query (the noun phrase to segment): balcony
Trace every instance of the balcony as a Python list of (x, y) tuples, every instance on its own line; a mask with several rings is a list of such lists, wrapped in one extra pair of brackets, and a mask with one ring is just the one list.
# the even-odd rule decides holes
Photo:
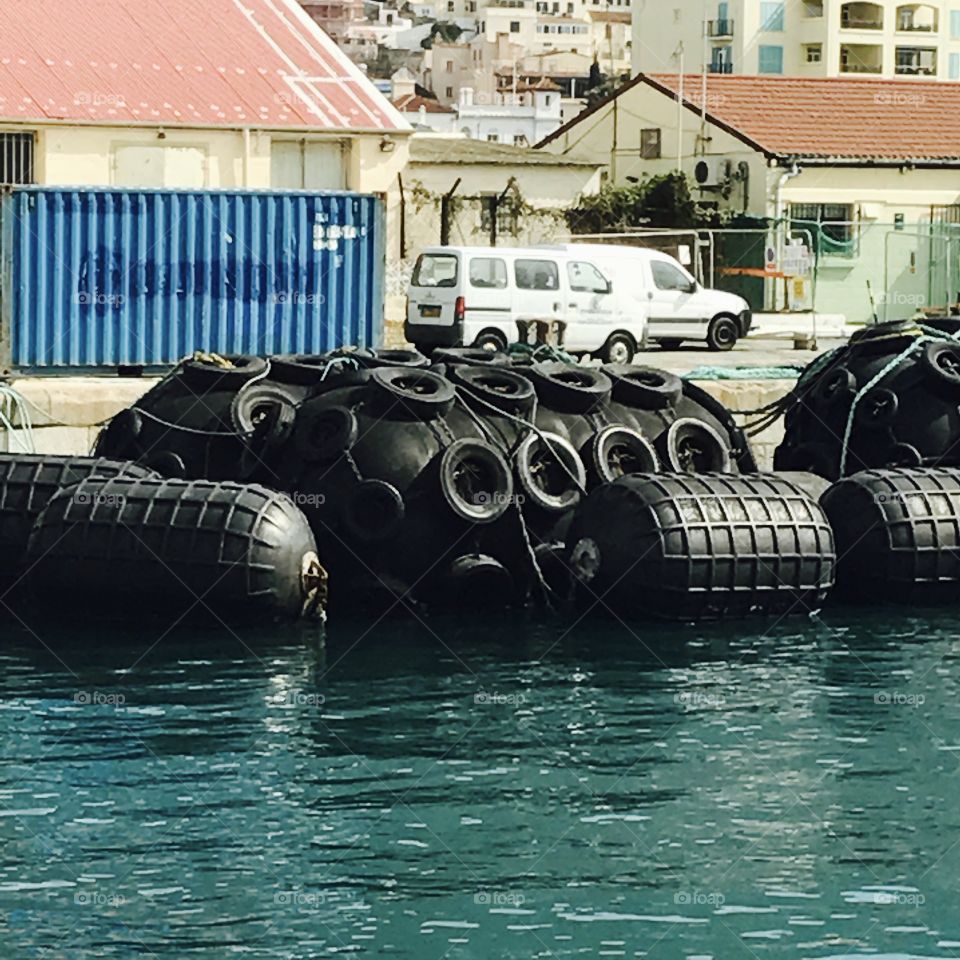
[(729, 62), (711, 62), (708, 66), (708, 72), (712, 74), (733, 74), (733, 64)]
[(734, 33), (734, 19), (707, 20), (707, 34), (710, 39), (728, 39), (733, 37)]
[(841, 9), (841, 28), (847, 30), (863, 30), (878, 31), (883, 29), (884, 11), (882, 7), (874, 3), (858, 2), (844, 3)]
[(937, 33), (939, 28), (939, 15), (937, 9), (927, 4), (911, 4), (898, 7), (896, 13), (896, 28), (897, 32), (916, 33)]
[(896, 52), (896, 62), (895, 73), (899, 76), (937, 76), (937, 49), (931, 48), (897, 47)]
[(854, 44), (842, 44), (840, 52), (840, 74), (881, 74), (883, 69), (883, 49), (881, 45)]

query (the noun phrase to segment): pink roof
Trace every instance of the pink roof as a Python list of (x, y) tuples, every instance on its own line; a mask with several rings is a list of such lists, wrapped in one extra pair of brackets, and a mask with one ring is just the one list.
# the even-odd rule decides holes
[(326, 130), (407, 130), (407, 124), (362, 73), (310, 19), (295, 0), (32, 0), (28, 3), (0, 3), (0, 120), (203, 126), (245, 126)]

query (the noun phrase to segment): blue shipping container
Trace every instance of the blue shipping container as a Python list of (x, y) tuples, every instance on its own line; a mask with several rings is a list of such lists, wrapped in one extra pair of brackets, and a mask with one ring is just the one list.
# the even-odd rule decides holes
[(382, 203), (376, 197), (346, 193), (180, 191), (15, 187), (0, 197), (0, 257), (0, 319), (4, 366), (27, 370), (169, 365), (197, 350), (226, 354), (320, 353), (341, 345), (375, 346), (382, 338), (385, 247)]

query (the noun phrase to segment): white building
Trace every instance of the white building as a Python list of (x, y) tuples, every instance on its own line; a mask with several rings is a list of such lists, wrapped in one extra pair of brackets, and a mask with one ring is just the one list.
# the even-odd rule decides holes
[(772, 74), (813, 77), (860, 76), (960, 80), (960, 5), (954, 0), (926, 0), (920, 3), (897, 0), (731, 0), (649, 0), (633, 0), (633, 72), (699, 72), (705, 61), (709, 72), (753, 75)]
[(518, 88), (517, 93), (497, 93), (490, 101), (477, 102), (471, 89), (463, 87), (460, 100), (456, 107), (458, 128), (464, 135), (473, 139), (523, 146), (533, 145), (554, 132), (561, 126), (561, 97), (559, 87), (548, 80), (543, 80), (534, 86)]

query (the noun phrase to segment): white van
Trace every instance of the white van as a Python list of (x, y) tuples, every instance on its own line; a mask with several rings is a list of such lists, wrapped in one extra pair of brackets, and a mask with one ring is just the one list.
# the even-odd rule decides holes
[(672, 347), (685, 340), (706, 340), (712, 349), (730, 349), (749, 328), (752, 317), (747, 303), (735, 295), (703, 289), (676, 260), (658, 251), (615, 245), (568, 244), (525, 248), (451, 247), (427, 248), (418, 258), (409, 287), (405, 337), (424, 351), (439, 346), (474, 346), (502, 348), (518, 339), (518, 321), (559, 320), (566, 324), (563, 346), (570, 353), (595, 355), (607, 362), (627, 362), (650, 339)]

